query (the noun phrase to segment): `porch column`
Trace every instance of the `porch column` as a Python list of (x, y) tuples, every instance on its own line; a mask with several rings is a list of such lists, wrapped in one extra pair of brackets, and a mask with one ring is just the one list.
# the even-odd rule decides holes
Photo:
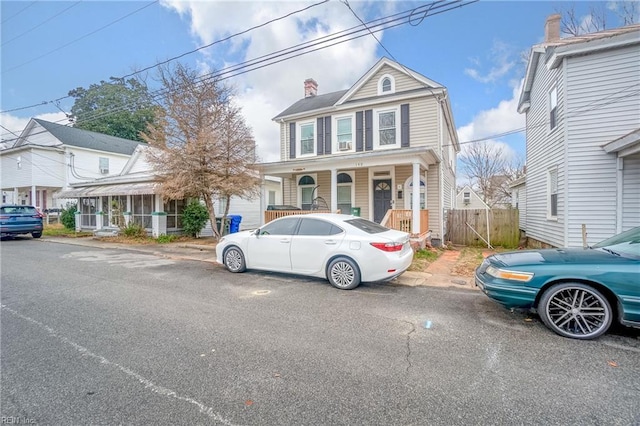
[[(331, 212), (336, 212), (338, 208), (337, 185), (337, 169), (333, 168), (331, 171), (331, 187), (330, 191), (331, 197), (330, 196), (331, 202), (330, 208)], [(343, 214), (350, 214), (350, 212), (340, 212)]]
[(96, 231), (102, 229), (103, 227), (103, 216), (104, 212), (103, 209), (107, 207), (103, 205), (102, 200), (103, 196), (99, 196), (97, 200), (96, 213), (95, 212), (96, 226)]
[(13, 204), (20, 204), (19, 201), (19, 195), (18, 188), (16, 187), (14, 187), (12, 196), (12, 200)]
[(31, 186), (31, 191), (30, 204), (34, 206), (34, 207), (38, 206), (39, 208), (37, 197), (36, 186), (34, 185)]
[(164, 210), (164, 205), (162, 196), (159, 194), (154, 194), (154, 212), (152, 212), (152, 236), (156, 238), (162, 235), (167, 235), (167, 214)]
[(413, 187), (412, 196), (412, 234), (420, 234), (420, 167), (420, 163), (413, 163), (412, 182)]

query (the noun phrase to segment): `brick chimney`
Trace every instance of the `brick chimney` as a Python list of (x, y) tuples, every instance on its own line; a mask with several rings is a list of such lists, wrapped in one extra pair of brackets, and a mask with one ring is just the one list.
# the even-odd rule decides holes
[(552, 42), (556, 42), (560, 40), (560, 33), (561, 15), (559, 14), (549, 15), (545, 24), (545, 42), (548, 43)]
[(317, 90), (318, 86), (317, 82), (313, 79), (309, 78), (304, 81), (304, 88), (305, 98), (315, 96), (317, 95)]

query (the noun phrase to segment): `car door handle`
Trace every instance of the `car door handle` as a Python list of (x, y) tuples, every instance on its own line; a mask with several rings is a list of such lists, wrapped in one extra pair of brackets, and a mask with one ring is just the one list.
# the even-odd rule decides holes
[(288, 239), (283, 239), (279, 241), (282, 243), (290, 243), (290, 240)]
[(337, 242), (334, 240), (326, 240), (325, 243), (327, 245), (335, 245)]

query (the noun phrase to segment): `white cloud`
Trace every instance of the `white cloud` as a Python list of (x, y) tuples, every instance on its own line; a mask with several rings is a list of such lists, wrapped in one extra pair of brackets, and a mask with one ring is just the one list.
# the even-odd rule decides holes
[[(468, 68), (463, 71), (468, 75), (473, 79), (483, 83), (491, 83), (495, 82), (509, 73), (517, 64), (517, 58), (514, 58), (514, 50), (508, 44), (498, 40), (494, 40), (492, 48), (490, 51), (488, 59), (492, 64), (491, 68), (484, 76), (481, 71), (475, 68)], [(470, 58), (469, 59), (477, 68), (481, 67), (482, 62), (478, 57)]]
[[(318, 95), (348, 88), (377, 61), (377, 43), (372, 37), (366, 36), (240, 75), (226, 81), (236, 88), (237, 98), (248, 124), (253, 128), (261, 161), (280, 161), (279, 125), (270, 119), (304, 96), (303, 83), (306, 78), (313, 78), (319, 83)], [(342, 2), (329, 2), (247, 33), (204, 53), (215, 69), (252, 59), (355, 26), (360, 23)], [(205, 45), (312, 4), (295, 2), (243, 2), (240, 8), (236, 2), (212, 2), (167, 0), (161, 4), (173, 9), (191, 22), (191, 31), (198, 45)], [(366, 2), (352, 2), (352, 6), (361, 18), (365, 19)], [(390, 7), (383, 4), (378, 6), (373, 7)], [(377, 33), (379, 39), (383, 33)]]

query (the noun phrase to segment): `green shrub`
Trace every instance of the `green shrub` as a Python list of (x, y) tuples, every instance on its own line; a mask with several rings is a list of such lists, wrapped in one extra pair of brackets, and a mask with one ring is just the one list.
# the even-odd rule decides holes
[(161, 235), (156, 238), (157, 243), (162, 244), (169, 243), (175, 240), (177, 238), (173, 235)]
[(60, 216), (60, 220), (65, 228), (71, 230), (75, 230), (75, 214), (77, 211), (77, 204), (68, 203), (66, 207), (61, 210)]
[(122, 234), (127, 237), (146, 237), (147, 235), (146, 231), (141, 224), (131, 221), (125, 227), (121, 228)]
[(183, 233), (194, 238), (204, 227), (209, 217), (208, 209), (197, 200), (191, 200), (184, 210), (182, 217)]

